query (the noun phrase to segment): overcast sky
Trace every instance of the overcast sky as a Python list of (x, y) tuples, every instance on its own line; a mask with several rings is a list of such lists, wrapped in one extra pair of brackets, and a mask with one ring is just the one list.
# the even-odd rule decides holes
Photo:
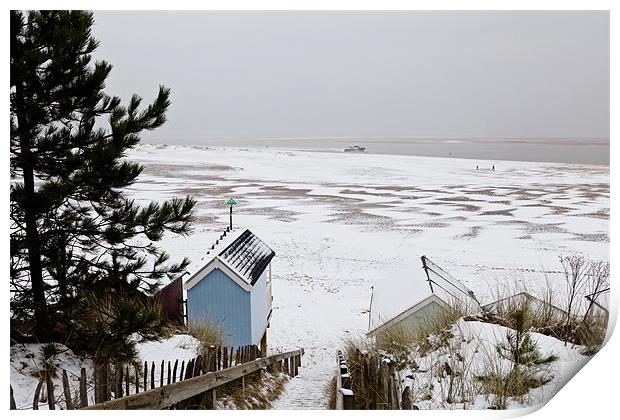
[(119, 12), (96, 12), (94, 34), (102, 43), (95, 57), (105, 59), (114, 66), (106, 91), (127, 100), (135, 92), (151, 101), (160, 83), (172, 88), (172, 103), (167, 124), (147, 138), (238, 137), (510, 137), (609, 138), (609, 16), (607, 12), (272, 12)]

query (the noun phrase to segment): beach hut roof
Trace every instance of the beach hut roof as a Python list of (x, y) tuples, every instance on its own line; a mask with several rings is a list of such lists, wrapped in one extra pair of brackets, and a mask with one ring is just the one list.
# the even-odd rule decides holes
[(275, 252), (249, 230), (246, 230), (239, 236), (219, 254), (219, 258), (240, 274), (247, 283), (254, 285), (257, 281), (275, 254)]
[(189, 290), (216, 267), (222, 270), (245, 290), (249, 291), (258, 280), (276, 253), (248, 229), (237, 229), (222, 235), (219, 240), (208, 249), (207, 255), (211, 257), (208, 263), (186, 281), (184, 288)]

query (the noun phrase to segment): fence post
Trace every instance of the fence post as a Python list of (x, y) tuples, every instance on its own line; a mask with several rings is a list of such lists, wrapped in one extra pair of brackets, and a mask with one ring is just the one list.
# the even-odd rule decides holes
[[(64, 394), (66, 407), (67, 410), (73, 410), (74, 408), (71, 396), (69, 385), (69, 383), (66, 370), (64, 369), (63, 368), (62, 379), (63, 390)], [(11, 387), (11, 398), (13, 398), (13, 393)], [(13, 399), (12, 402), (13, 404)]]
[(186, 369), (185, 375), (185, 379), (188, 379), (192, 378), (194, 363), (194, 359), (191, 359), (188, 363)]
[(95, 368), (95, 404), (101, 403), (107, 400), (107, 378), (108, 374), (107, 372), (108, 368), (106, 364), (101, 365), (97, 365)]
[(14, 397), (14, 392), (11, 384), (10, 389), (10, 409), (12, 410), (16, 410), (16, 403)]
[(390, 369), (391, 375), (390, 375), (392, 387), (392, 396), (391, 394), (392, 402), (392, 409), (397, 410), (400, 408), (399, 403), (400, 388), (399, 384), (398, 375), (395, 364), (392, 360), (390, 363)]
[(46, 373), (46, 384), (48, 400), (48, 404), (49, 410), (55, 410), (55, 405), (54, 388), (51, 376), (47, 371)]
[(114, 377), (115, 383), (115, 388), (114, 393), (115, 399), (120, 398), (123, 396), (123, 371), (122, 366), (116, 365), (115, 368), (115, 373)]
[(172, 383), (176, 383), (177, 373), (178, 363), (178, 359), (176, 359), (174, 364), (173, 371)]
[(81, 369), (80, 376), (80, 385), (79, 389), (80, 395), (80, 408), (83, 408), (88, 406), (87, 390), (87, 375), (86, 370), (83, 366)]
[(346, 410), (353, 410), (354, 408), (354, 395), (352, 390), (344, 388), (341, 388), (340, 391), (342, 393), (343, 403), (343, 409)]
[(195, 360), (193, 368), (193, 372), (192, 377), (199, 376), (203, 370), (203, 367), (202, 356), (198, 355)]
[(135, 384), (136, 394), (140, 392), (139, 389), (140, 385), (138, 365), (137, 363), (134, 363), (135, 377)]
[(409, 386), (406, 386), (404, 390), (403, 390), (401, 402), (401, 409), (404, 410), (410, 410), (413, 408), (412, 405), (411, 390)]
[(148, 388), (148, 364), (146, 360), (144, 363), (144, 390), (145, 392)]
[(129, 395), (130, 393), (130, 374), (129, 365), (126, 365), (125, 378), (125, 395)]
[(39, 397), (40, 395), (43, 383), (43, 379), (42, 377), (39, 381), (35, 390), (35, 392), (33, 400), (33, 410), (38, 410)]
[(155, 365), (154, 360), (151, 365), (151, 389), (155, 389)]
[(164, 381), (164, 368), (165, 364), (164, 360), (162, 360), (160, 368), (160, 387), (163, 387)]
[(172, 362), (168, 361), (167, 379), (167, 384), (170, 384), (171, 382), (171, 363)]

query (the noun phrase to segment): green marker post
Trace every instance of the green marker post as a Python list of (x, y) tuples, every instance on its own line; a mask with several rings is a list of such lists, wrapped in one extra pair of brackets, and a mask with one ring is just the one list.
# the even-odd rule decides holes
[(233, 225), (232, 222), (232, 220), (233, 206), (237, 204), (237, 202), (232, 198), (230, 198), (227, 202), (226, 204), (229, 205), (230, 209), (230, 225), (229, 227), (232, 232)]

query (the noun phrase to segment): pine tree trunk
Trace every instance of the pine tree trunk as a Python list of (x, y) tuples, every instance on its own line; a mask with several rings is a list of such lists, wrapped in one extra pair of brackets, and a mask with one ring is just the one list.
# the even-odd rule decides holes
[(23, 103), (22, 86), (16, 85), (16, 114), (19, 128), (20, 158), (20, 165), (23, 173), (24, 189), (24, 216), (32, 296), (34, 305), (34, 313), (36, 325), (36, 334), (39, 341), (43, 341), (50, 335), (51, 329), (47, 303), (45, 298), (41, 259), (40, 242), (37, 227), (37, 222), (35, 206), (34, 175), (32, 164), (31, 147), (28, 126), (25, 116)]

